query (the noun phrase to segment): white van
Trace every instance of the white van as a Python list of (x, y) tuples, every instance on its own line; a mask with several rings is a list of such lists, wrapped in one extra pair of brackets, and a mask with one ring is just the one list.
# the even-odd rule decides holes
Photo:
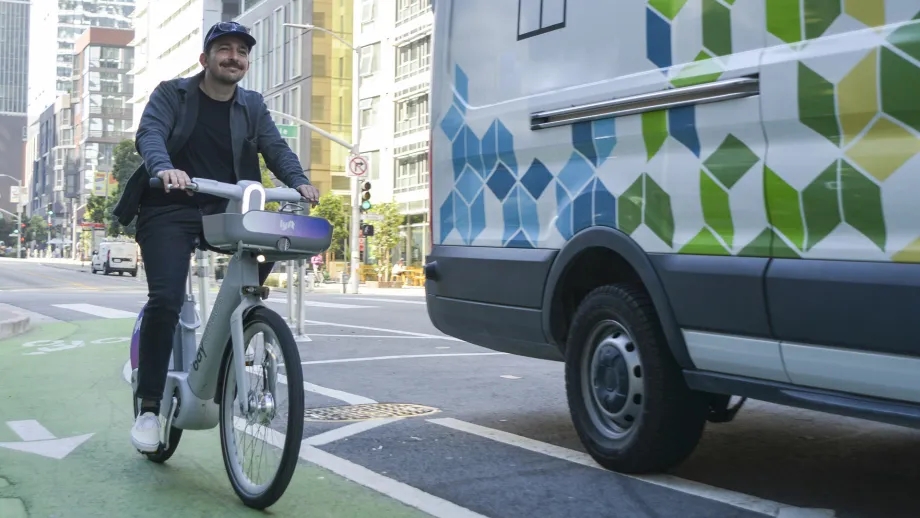
[(137, 249), (137, 245), (133, 242), (102, 242), (99, 246), (98, 250), (94, 251), (91, 262), (91, 268), (93, 275), (99, 271), (107, 275), (113, 272), (118, 272), (120, 276), (127, 272), (136, 277), (138, 272)]
[(706, 423), (732, 419), (731, 395), (920, 428), (920, 94), (920, 4), (915, 0), (813, 2), (758, 0), (436, 0), (431, 87), (431, 253), (425, 266), (428, 313), (434, 325), (443, 332), (481, 346), (527, 356), (564, 361), (570, 415), (587, 450), (603, 467), (633, 473), (667, 470), (692, 454)]

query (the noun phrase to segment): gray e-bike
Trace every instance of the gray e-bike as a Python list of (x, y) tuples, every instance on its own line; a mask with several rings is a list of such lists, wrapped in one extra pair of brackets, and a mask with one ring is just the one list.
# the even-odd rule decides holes
[[(173, 337), (173, 355), (160, 409), (161, 421), (161, 445), (156, 452), (143, 454), (149, 459), (162, 464), (174, 454), (184, 430), (206, 430), (219, 426), (224, 463), (235, 492), (247, 507), (263, 509), (275, 503), (287, 489), (299, 457), (303, 429), (304, 396), (300, 354), (294, 336), (282, 317), (263, 304), (270, 291), (259, 284), (258, 265), (262, 262), (308, 258), (329, 248), (333, 229), (327, 220), (295, 213), (303, 199), (297, 190), (286, 188), (264, 188), (259, 182), (245, 181), (232, 184), (194, 177), (186, 189), (229, 199), (226, 213), (202, 216), (204, 240), (213, 249), (232, 256), (199, 344), (195, 333), (201, 324), (192, 290), (191, 269), (179, 321)], [(247, 469), (247, 462), (261, 466), (264, 454), (280, 451), (278, 466), (265, 477), (254, 477)], [(132, 388), (136, 390), (139, 331), (144, 311), (140, 310), (131, 343)], [(266, 202), (286, 202), (280, 212), (264, 211)], [(275, 417), (287, 417), (286, 427), (273, 424)], [(151, 179), (150, 188), (163, 188), (160, 179)], [(140, 402), (134, 397), (135, 416)]]

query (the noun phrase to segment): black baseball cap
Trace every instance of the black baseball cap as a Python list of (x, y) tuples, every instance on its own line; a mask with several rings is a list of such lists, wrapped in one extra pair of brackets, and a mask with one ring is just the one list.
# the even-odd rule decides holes
[(256, 39), (250, 33), (249, 29), (243, 25), (236, 22), (228, 21), (230, 22), (218, 22), (211, 27), (206, 34), (204, 41), (204, 49), (206, 53), (210, 46), (217, 38), (229, 35), (234, 35), (242, 39), (248, 45), (250, 49), (256, 45)]

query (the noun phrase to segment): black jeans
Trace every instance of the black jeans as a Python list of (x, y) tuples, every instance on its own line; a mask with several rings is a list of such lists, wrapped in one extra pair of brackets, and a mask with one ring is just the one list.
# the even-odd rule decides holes
[[(172, 350), (172, 341), (186, 289), (191, 256), (196, 247), (196, 241), (200, 240), (200, 248), (206, 248), (206, 243), (202, 234), (202, 215), (196, 207), (172, 205), (141, 207), (137, 220), (136, 240), (139, 245), (146, 272), (148, 287), (148, 301), (146, 305), (140, 331), (136, 398), (144, 400), (145, 406), (157, 406), (162, 397)], [(263, 285), (275, 263), (266, 262), (259, 265), (259, 283)]]

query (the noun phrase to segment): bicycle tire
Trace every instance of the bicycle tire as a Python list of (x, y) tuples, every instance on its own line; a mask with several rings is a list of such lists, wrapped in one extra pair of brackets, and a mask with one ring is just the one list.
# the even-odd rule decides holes
[[(170, 427), (169, 448), (164, 448), (162, 442), (159, 446), (156, 452), (139, 452), (152, 462), (160, 464), (164, 463), (171, 458), (177, 449), (181, 438), (183, 430), (175, 427)], [(134, 416), (138, 415), (138, 399), (134, 398)], [(161, 414), (160, 419), (164, 418)]]
[(247, 316), (244, 322), (244, 340), (248, 341), (252, 336), (252, 328), (258, 324), (268, 327), (278, 340), (284, 366), (293, 365), (298, 367), (286, 371), (287, 382), (283, 385), (287, 387), (287, 396), (289, 404), (288, 421), (280, 463), (273, 479), (261, 493), (248, 493), (237, 478), (237, 472), (234, 468), (235, 452), (231, 455), (231, 445), (228, 440), (233, 434), (235, 429), (232, 424), (235, 383), (229, 383), (234, 365), (232, 346), (228, 341), (228, 349), (221, 371), (222, 378), (220, 399), (221, 405), (219, 426), (224, 464), (234, 491), (246, 506), (258, 510), (262, 510), (274, 504), (285, 492), (290, 482), (299, 459), (304, 423), (303, 419), (304, 411), (303, 372), (299, 367), (301, 363), (300, 355), (292, 332), (280, 315), (266, 307), (256, 307)]

